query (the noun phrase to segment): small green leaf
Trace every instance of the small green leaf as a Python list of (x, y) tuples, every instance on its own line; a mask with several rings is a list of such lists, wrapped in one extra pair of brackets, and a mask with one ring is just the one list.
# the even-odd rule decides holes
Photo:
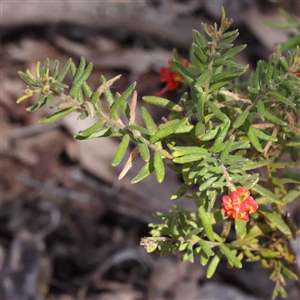
[(251, 143), (255, 149), (259, 152), (263, 152), (262, 146), (260, 144), (255, 132), (254, 128), (250, 125), (248, 129), (248, 130), (247, 134)]
[(101, 120), (97, 122), (88, 128), (78, 133), (75, 137), (76, 138), (77, 136), (84, 137), (90, 136), (92, 133), (96, 132), (99, 128), (103, 126), (105, 122), (104, 120)]
[(145, 178), (151, 174), (154, 170), (153, 159), (152, 159), (144, 165), (139, 172), (136, 177), (133, 178), (131, 182), (134, 184), (135, 183), (137, 183)]
[(228, 121), (229, 119), (213, 102), (209, 101), (206, 103), (207, 105), (216, 116), (219, 119), (224, 122)]
[(55, 79), (57, 77), (59, 70), (58, 72), (59, 65), (59, 61), (57, 60), (55, 60), (54, 65), (51, 76)]
[(62, 82), (69, 69), (72, 62), (72, 61), (71, 57), (67, 62), (63, 68), (59, 73), (55, 79), (59, 82)]
[(124, 130), (128, 130), (132, 131), (130, 130), (138, 131), (138, 132), (143, 134), (150, 135), (151, 133), (146, 129), (138, 125), (134, 124), (132, 125), (128, 125), (124, 127)]
[(245, 49), (247, 45), (241, 45), (236, 47), (235, 47), (231, 49), (224, 53), (221, 57), (221, 59), (226, 60), (234, 56), (238, 53), (242, 51), (244, 49)]
[(195, 85), (196, 88), (202, 87), (211, 76), (212, 75), (212, 71), (210, 69), (206, 69), (201, 75), (196, 82)]
[[(21, 78), (28, 84), (35, 86), (37, 85), (36, 82), (37, 81), (35, 81), (27, 74), (21, 71), (18, 72), (18, 73)], [(32, 95), (28, 96), (29, 97)], [(19, 103), (18, 101), (17, 103)]]
[(142, 158), (145, 162), (148, 162), (150, 158), (150, 154), (149, 149), (147, 145), (143, 143), (138, 143), (138, 146), (140, 154)]
[(298, 276), (289, 269), (286, 267), (282, 265), (281, 264), (282, 273), (290, 279), (293, 280), (298, 280)]
[(274, 115), (268, 110), (266, 110), (264, 116), (265, 114), (265, 119), (266, 119), (275, 124), (284, 126), (288, 124), (284, 121), (280, 119)]
[(256, 186), (252, 187), (252, 191), (253, 191), (261, 195), (262, 196), (266, 197), (269, 201), (270, 203), (274, 203), (281, 204), (281, 200), (273, 193), (270, 190), (263, 187), (259, 185), (254, 185)]
[(283, 234), (288, 235), (292, 235), (291, 231), (287, 224), (284, 221), (281, 216), (275, 212), (272, 212), (263, 207), (260, 207), (259, 210), (260, 213), (268, 219), (271, 223), (273, 225), (279, 229)]
[(206, 277), (209, 279), (213, 276), (220, 261), (222, 256), (223, 256), (222, 252), (220, 251), (217, 252), (217, 253), (212, 259), (207, 269)]
[(289, 100), (281, 94), (275, 91), (271, 91), (266, 95), (273, 98), (275, 98), (275, 100), (279, 101), (289, 106), (293, 106), (297, 105), (295, 104)]
[(179, 61), (174, 61), (174, 65), (178, 72), (183, 76), (186, 81), (190, 84), (194, 83), (195, 81), (193, 74), (188, 71), (182, 64), (183, 63), (177, 62)]
[(225, 255), (232, 264), (238, 268), (242, 268), (242, 264), (241, 262), (235, 255), (225, 244), (221, 244), (220, 247), (221, 252)]
[(274, 68), (275, 58), (275, 54), (273, 54), (269, 60), (267, 68), (265, 77), (266, 85), (269, 86), (271, 82), (273, 74)]
[(290, 203), (296, 199), (300, 197), (300, 190), (290, 190), (287, 194), (283, 199), (283, 203), (286, 205), (286, 204)]
[(168, 124), (160, 129), (150, 138), (150, 142), (153, 143), (154, 143), (176, 132), (176, 130), (186, 123), (188, 119), (189, 118), (185, 118), (175, 123)]
[(199, 190), (202, 191), (203, 191), (207, 189), (212, 186), (212, 184), (220, 177), (218, 176), (214, 176), (216, 177), (212, 177), (208, 179), (203, 183), (200, 185)]
[(201, 218), (202, 224), (204, 228), (205, 233), (210, 241), (215, 241), (214, 236), (213, 228), (211, 222), (210, 218), (209, 217), (209, 213), (206, 212), (204, 206), (200, 206), (199, 211), (198, 209), (200, 220)]
[(121, 107), (121, 108), (128, 120), (130, 117), (130, 113), (128, 112), (126, 112), (126, 106), (128, 106), (128, 104), (126, 101), (127, 99), (134, 90), (136, 85), (136, 82), (134, 82), (134, 83), (130, 85), (120, 97), (115, 101), (111, 107), (110, 117), (111, 116), (113, 116), (115, 112), (116, 113), (118, 108)]
[(172, 195), (170, 199), (172, 200), (176, 200), (183, 196), (184, 195), (192, 188), (192, 185), (189, 185), (184, 183), (184, 184), (180, 186), (178, 190)]
[(174, 152), (172, 154), (173, 157), (176, 157), (191, 154), (209, 154), (207, 150), (203, 148), (195, 146), (177, 146), (173, 148)]
[(207, 242), (202, 239), (200, 239), (196, 242), (201, 246), (201, 248), (205, 253), (208, 257), (211, 256), (213, 256), (215, 254), (207, 243)]
[(154, 161), (153, 163), (155, 171), (156, 178), (159, 183), (161, 183), (164, 179), (165, 173), (165, 169), (163, 161), (162, 156), (158, 151), (155, 151), (154, 156)]
[(234, 129), (235, 128), (239, 128), (242, 124), (243, 125), (249, 114), (249, 109), (248, 111), (247, 109), (243, 111), (237, 118), (233, 124)]
[(193, 39), (196, 45), (197, 45), (204, 51), (209, 50), (208, 45), (206, 41), (202, 35), (201, 35), (199, 31), (195, 30), (193, 30)]
[(230, 151), (232, 151), (232, 146), (234, 142), (234, 138), (236, 137), (232, 136), (229, 140), (230, 141), (227, 141), (223, 150), (220, 156), (220, 159), (223, 164), (225, 160), (226, 158), (227, 160), (227, 157)]
[(238, 238), (242, 239), (246, 236), (247, 232), (247, 227), (246, 229), (247, 223), (247, 222), (242, 220), (236, 219), (235, 220), (235, 228), (236, 234)]
[(78, 81), (81, 77), (84, 71), (86, 65), (86, 61), (85, 61), (84, 57), (81, 57), (80, 61), (79, 66), (75, 74), (74, 75), (73, 80), (74, 84), (78, 82)]
[(159, 97), (153, 96), (145, 96), (141, 98), (144, 100), (144, 101), (153, 105), (157, 105), (158, 106), (163, 107), (172, 111), (180, 112), (182, 111), (182, 107), (181, 107), (177, 104), (174, 103), (167, 99)]
[(257, 105), (257, 111), (262, 120), (265, 120), (264, 113), (265, 115), (265, 108), (264, 104), (262, 100), (258, 100)]
[(268, 141), (277, 142), (278, 140), (277, 138), (271, 135), (268, 135), (266, 134), (262, 131), (257, 128), (252, 127), (254, 128), (253, 129), (257, 138), (259, 139)]
[(77, 107), (76, 106), (72, 106), (74, 107), (67, 108), (59, 111), (55, 113), (48, 117), (43, 118), (39, 120), (39, 123), (44, 124), (46, 124), (54, 122), (69, 114), (77, 109)]
[(87, 67), (84, 71), (80, 77), (74, 84), (70, 91), (70, 96), (75, 96), (81, 88), (84, 83), (88, 78), (92, 71), (93, 65), (92, 63), (89, 63)]
[(142, 107), (141, 110), (141, 114), (145, 124), (148, 130), (153, 134), (158, 131), (157, 127), (154, 121), (149, 113), (145, 107)]
[(180, 164), (182, 164), (192, 162), (199, 161), (207, 157), (208, 155), (209, 154), (201, 153), (191, 153), (193, 154), (189, 154), (179, 157), (175, 157), (173, 160), (173, 162)]
[(116, 151), (114, 158), (112, 162), (112, 166), (116, 166), (119, 165), (125, 154), (130, 141), (130, 137), (129, 134), (125, 134), (123, 138)]
[(223, 127), (220, 133), (217, 137), (213, 146), (212, 150), (215, 154), (216, 153), (222, 150), (223, 146), (223, 142), (228, 131), (231, 123), (228, 119), (225, 123), (224, 121)]

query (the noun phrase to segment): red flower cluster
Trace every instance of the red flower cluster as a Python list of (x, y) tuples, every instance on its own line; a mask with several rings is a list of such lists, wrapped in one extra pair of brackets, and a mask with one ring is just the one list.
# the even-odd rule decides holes
[[(178, 89), (179, 85), (179, 83), (183, 83), (184, 81), (184, 79), (182, 75), (176, 72), (171, 71), (169, 68), (171, 64), (170, 62), (168, 68), (166, 67), (161, 68), (160, 74), (160, 78), (161, 82), (166, 82), (166, 86), (160, 91), (157, 94), (156, 92), (156, 96), (160, 96), (164, 93), (168, 91), (170, 91)], [(188, 67), (189, 63), (188, 60), (181, 58), (183, 59), (180, 59), (181, 62), (184, 67)]]
[(232, 191), (229, 196), (227, 195), (222, 197), (223, 207), (223, 211), (227, 217), (231, 217), (237, 219), (243, 220), (245, 221), (249, 221), (249, 213), (252, 213), (257, 211), (258, 207), (258, 205), (250, 194), (250, 191), (245, 188), (241, 187), (236, 190), (237, 191)]

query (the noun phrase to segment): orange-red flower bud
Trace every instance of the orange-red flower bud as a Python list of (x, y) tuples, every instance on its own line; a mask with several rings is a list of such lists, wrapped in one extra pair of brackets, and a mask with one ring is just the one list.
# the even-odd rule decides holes
[(222, 209), (224, 213), (227, 217), (231, 217), (237, 219), (243, 220), (245, 221), (249, 221), (249, 213), (252, 213), (258, 210), (258, 205), (250, 194), (250, 191), (242, 187), (241, 187), (236, 190), (237, 191), (232, 191), (229, 196), (227, 195), (222, 197), (223, 209)]

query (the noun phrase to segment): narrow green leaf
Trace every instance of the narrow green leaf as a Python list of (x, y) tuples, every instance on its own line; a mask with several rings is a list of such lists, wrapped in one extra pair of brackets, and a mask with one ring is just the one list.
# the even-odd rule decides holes
[(212, 128), (208, 130), (207, 130), (205, 134), (201, 140), (204, 141), (208, 141), (214, 139), (218, 133), (219, 132), (222, 130), (222, 125), (218, 125), (218, 126)]
[(283, 203), (286, 205), (286, 204), (290, 203), (296, 199), (300, 197), (300, 190), (290, 190), (287, 194), (283, 199)]
[(259, 210), (260, 213), (268, 219), (271, 223), (273, 225), (280, 230), (283, 234), (288, 235), (292, 235), (292, 233), (290, 229), (287, 224), (283, 220), (281, 215), (276, 213), (277, 212), (272, 212), (263, 207), (260, 207)]
[(101, 120), (97, 122), (88, 128), (78, 133), (75, 137), (76, 139), (76, 136), (86, 137), (97, 131), (98, 129), (104, 125), (105, 121)]
[(55, 79), (59, 82), (62, 82), (69, 69), (72, 62), (72, 61), (71, 57), (67, 62), (63, 68), (59, 73)]
[(196, 45), (197, 45), (204, 51), (205, 51), (209, 48), (207, 43), (203, 36), (201, 35), (199, 31), (195, 30), (193, 30), (193, 39)]
[(208, 155), (209, 154), (199, 153), (191, 153), (193, 154), (189, 154), (178, 157), (175, 157), (173, 160), (174, 163), (182, 164), (192, 162), (199, 161), (207, 157)]
[(232, 146), (234, 142), (234, 138), (236, 137), (232, 136), (225, 144), (225, 146), (220, 156), (220, 159), (223, 164), (226, 158), (227, 160), (227, 157), (230, 151), (232, 151)]
[(286, 267), (282, 265), (281, 264), (282, 273), (290, 279), (293, 280), (298, 280), (298, 276), (289, 269)]
[(216, 116), (216, 117), (222, 121), (224, 121), (224, 122), (229, 120), (229, 118), (216, 106), (213, 102), (209, 101), (206, 103), (207, 105)]
[(112, 162), (112, 166), (116, 166), (119, 165), (125, 154), (130, 141), (130, 137), (129, 134), (125, 134), (123, 138), (116, 151), (114, 158)]
[(184, 183), (184, 184), (180, 186), (178, 190), (172, 195), (170, 199), (172, 200), (176, 200), (183, 196), (184, 195), (192, 188), (192, 185), (189, 185)]
[(151, 174), (154, 170), (153, 159), (152, 159), (144, 165), (139, 172), (136, 177), (133, 178), (131, 182), (134, 184), (139, 182)]
[(228, 119), (225, 123), (224, 121), (223, 127), (220, 133), (217, 137), (213, 146), (212, 150), (215, 154), (216, 153), (222, 150), (223, 142), (226, 136), (230, 126), (231, 123)]
[(55, 113), (48, 117), (45, 117), (39, 120), (39, 123), (44, 124), (46, 124), (54, 122), (69, 114), (77, 109), (77, 107), (76, 106), (72, 106), (74, 107), (67, 108), (59, 111)]
[[(37, 81), (35, 81), (27, 74), (21, 71), (18, 72), (18, 73), (21, 78), (28, 84), (35, 86), (37, 85), (36, 82)], [(32, 95), (23, 95), (29, 97)], [(19, 103), (18, 101), (17, 103)]]
[(266, 110), (264, 116), (265, 114), (265, 119), (266, 119), (275, 124), (280, 125), (286, 125), (288, 124), (284, 121), (280, 119), (274, 115), (268, 110)]
[(206, 277), (209, 279), (213, 276), (220, 261), (222, 256), (223, 256), (222, 252), (220, 251), (219, 250), (215, 256), (214, 256), (209, 265), (207, 269)]
[(141, 110), (141, 114), (145, 124), (148, 130), (153, 134), (158, 131), (157, 127), (154, 121), (149, 113), (145, 107), (142, 107)]
[(201, 75), (196, 82), (195, 85), (196, 88), (202, 87), (211, 76), (212, 75), (212, 71), (210, 69), (206, 69)]
[[(115, 101), (111, 107), (110, 117), (111, 116), (113, 116), (115, 112), (116, 113), (118, 108), (123, 106), (127, 104), (126, 100), (134, 90), (136, 85), (136, 82), (134, 82), (134, 83), (130, 85), (122, 95)], [(124, 108), (122, 110), (125, 114), (128, 119), (130, 118), (130, 115), (126, 115)]]
[(73, 76), (73, 80), (74, 84), (78, 82), (78, 81), (81, 77), (82, 76), (86, 65), (86, 61), (85, 61), (84, 57), (81, 57), (78, 69), (76, 71), (75, 75)]
[(205, 253), (208, 256), (213, 256), (215, 254), (207, 243), (207, 242), (202, 239), (200, 239), (196, 242), (201, 246), (201, 248)]
[(248, 111), (247, 109), (243, 111), (237, 118), (233, 124), (234, 129), (235, 128), (239, 128), (242, 124), (243, 125), (249, 114), (249, 109)]
[(92, 71), (93, 65), (92, 63), (89, 63), (87, 67), (84, 71), (80, 77), (74, 84), (70, 91), (70, 95), (72, 96), (76, 95), (81, 88), (83, 84), (88, 78)]
[(91, 98), (93, 94), (93, 92), (89, 86), (85, 81), (82, 86), (82, 89), (84, 93), (85, 93), (88, 98)]
[(145, 162), (148, 162), (150, 159), (150, 154), (149, 149), (147, 145), (143, 143), (138, 143), (138, 146), (140, 154), (142, 158)]
[(158, 151), (155, 151), (154, 156), (154, 161), (153, 163), (155, 171), (156, 179), (160, 184), (164, 179), (165, 173), (165, 169), (163, 161), (162, 156)]
[(225, 244), (221, 244), (220, 247), (221, 252), (223, 253), (234, 266), (238, 268), (242, 268), (242, 264), (241, 262), (235, 255)]
[(247, 135), (248, 135), (250, 141), (253, 146), (258, 152), (262, 152), (263, 150), (261, 145), (260, 144), (255, 132), (254, 128), (250, 125), (248, 129)]
[(273, 54), (270, 59), (268, 63), (268, 64), (265, 77), (266, 85), (269, 86), (271, 82), (273, 74), (274, 68), (275, 58), (275, 54)]
[(57, 60), (55, 60), (54, 65), (51, 76), (55, 79), (57, 77), (59, 70), (58, 72), (59, 65), (59, 61)]
[(175, 123), (168, 124), (160, 129), (150, 138), (150, 142), (153, 143), (154, 143), (176, 132), (176, 130), (186, 123), (188, 119), (189, 118), (185, 118)]
[(205, 233), (210, 241), (215, 241), (213, 229), (210, 218), (209, 217), (209, 213), (206, 212), (204, 206), (200, 206), (199, 211), (198, 209), (199, 215), (199, 216), (201, 220)]
[(193, 154), (197, 153), (198, 154), (209, 154), (207, 149), (195, 146), (177, 146), (173, 148), (174, 152), (172, 154), (173, 157), (183, 156), (184, 155)]
[(255, 169), (260, 168), (267, 165), (268, 163), (268, 161), (266, 160), (260, 160), (262, 161), (254, 162), (250, 161), (247, 165), (245, 165), (243, 169), (245, 170), (243, 171), (247, 171)]
[(281, 94), (275, 91), (271, 91), (266, 95), (273, 98), (275, 98), (275, 100), (279, 101), (287, 105), (291, 106), (295, 106), (297, 104), (295, 104), (289, 100)]
[(208, 179), (203, 183), (200, 185), (199, 190), (202, 191), (203, 191), (207, 189), (212, 186), (212, 184), (220, 177), (218, 176), (214, 176), (216, 177), (212, 177)]
[(128, 125), (124, 127), (124, 130), (130, 130), (130, 131), (132, 130), (139, 131), (137, 132), (148, 135), (152, 134), (149, 132), (150, 131), (138, 125), (134, 124), (131, 125)]
[(247, 226), (246, 228), (247, 222), (242, 220), (236, 219), (235, 220), (235, 228), (236, 234), (238, 238), (242, 239), (246, 236), (247, 232)]
[(268, 135), (266, 134), (262, 131), (257, 128), (253, 127), (254, 132), (257, 138), (263, 140), (277, 142), (278, 140), (277, 138), (271, 135)]
[(264, 113), (265, 115), (265, 108), (264, 104), (262, 100), (258, 100), (257, 105), (257, 111), (262, 120), (265, 120)]
[(195, 81), (193, 74), (188, 71), (180, 62), (176, 61), (174, 61), (174, 65), (178, 72), (183, 76), (186, 81), (190, 84), (194, 83)]
[(254, 95), (259, 95), (260, 94), (260, 90), (257, 88), (253, 88), (255, 87), (248, 86), (247, 89), (249, 92), (250, 93)]
[(159, 97), (153, 96), (145, 96), (141, 98), (144, 100), (144, 101), (153, 105), (157, 105), (158, 106), (163, 107), (172, 111), (180, 112), (182, 111), (182, 107), (177, 104), (174, 103), (167, 99)]
[(238, 53), (242, 51), (244, 49), (245, 49), (247, 45), (241, 45), (236, 47), (235, 47), (231, 49), (224, 53), (221, 57), (221, 59), (226, 60), (234, 56)]
[(252, 191), (253, 191), (261, 195), (262, 196), (266, 197), (270, 202), (270, 203), (274, 203), (281, 204), (281, 200), (272, 192), (270, 190), (263, 187), (259, 185), (255, 185), (257, 186), (252, 187)]
[(50, 61), (48, 57), (45, 61), (45, 64), (42, 69), (41, 76), (42, 77), (44, 77), (49, 69), (49, 67)]

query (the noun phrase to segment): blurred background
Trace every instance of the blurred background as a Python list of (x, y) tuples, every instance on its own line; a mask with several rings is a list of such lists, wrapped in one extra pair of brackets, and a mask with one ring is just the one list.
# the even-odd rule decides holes
[[(81, 56), (95, 65), (89, 83), (94, 90), (100, 85), (100, 74), (110, 79), (119, 74), (123, 75), (113, 86), (113, 92), (123, 92), (133, 81), (137, 81), (138, 105), (145, 105), (140, 97), (154, 94), (162, 88), (159, 78), (160, 68), (167, 65), (172, 56), (171, 51), (176, 47), (181, 57), (187, 58), (192, 38), (192, 29), (200, 30), (202, 22), (212, 24), (220, 21), (222, 4), (228, 17), (234, 19), (233, 28), (241, 30), (236, 44), (248, 44), (247, 48), (238, 57), (239, 63), (250, 65), (250, 71), (259, 59), (268, 60), (270, 53), (276, 51), (276, 42), (284, 42), (295, 34), (292, 29), (273, 29), (262, 24), (262, 20), (283, 21), (283, 17), (277, 12), (280, 6), (300, 18), (300, 1), (244, 0), (237, 1), (223, 0), (216, 1), (202, 0), (171, 0), (67, 1), (1, 1), (1, 92), (0, 96), (1, 154), (0, 186), (1, 190), (0, 240), (1, 298), (5, 300), (53, 299), (58, 300), (89, 299), (121, 300), (158, 299), (231, 299), (269, 299), (274, 285), (268, 280), (269, 272), (254, 264), (245, 264), (243, 270), (227, 269), (226, 262), (220, 264), (214, 278), (208, 281), (205, 277), (206, 268), (197, 263), (179, 262), (179, 257), (160, 258), (156, 253), (148, 255), (139, 244), (141, 238), (148, 235), (148, 223), (154, 220), (152, 214), (158, 211), (166, 212), (174, 204), (168, 199), (181, 183), (180, 178), (169, 172), (163, 185), (157, 183), (152, 176), (134, 186), (130, 182), (143, 164), (139, 160), (122, 182), (116, 179), (122, 167), (113, 169), (111, 161), (118, 144), (115, 139), (75, 141), (72, 135), (90, 125), (91, 120), (76, 121), (76, 116), (67, 116), (58, 123), (46, 125), (37, 124), (40, 118), (53, 113), (52, 109), (46, 108), (33, 113), (27, 113), (24, 109), (37, 101), (33, 98), (16, 105), (16, 100), (22, 95), (25, 85), (18, 75), (18, 71), (28, 69), (34, 72), (36, 62), (50, 58), (52, 64), (56, 58), (62, 66), (71, 57), (77, 65)], [(290, 299), (299, 299), (299, 287), (290, 281), (287, 287)], [(167, 111), (147, 106), (159, 123)], [(188, 199), (181, 199), (175, 204), (191, 210), (196, 209)], [(176, 101), (179, 96), (175, 93), (170, 92), (165, 96)]]

